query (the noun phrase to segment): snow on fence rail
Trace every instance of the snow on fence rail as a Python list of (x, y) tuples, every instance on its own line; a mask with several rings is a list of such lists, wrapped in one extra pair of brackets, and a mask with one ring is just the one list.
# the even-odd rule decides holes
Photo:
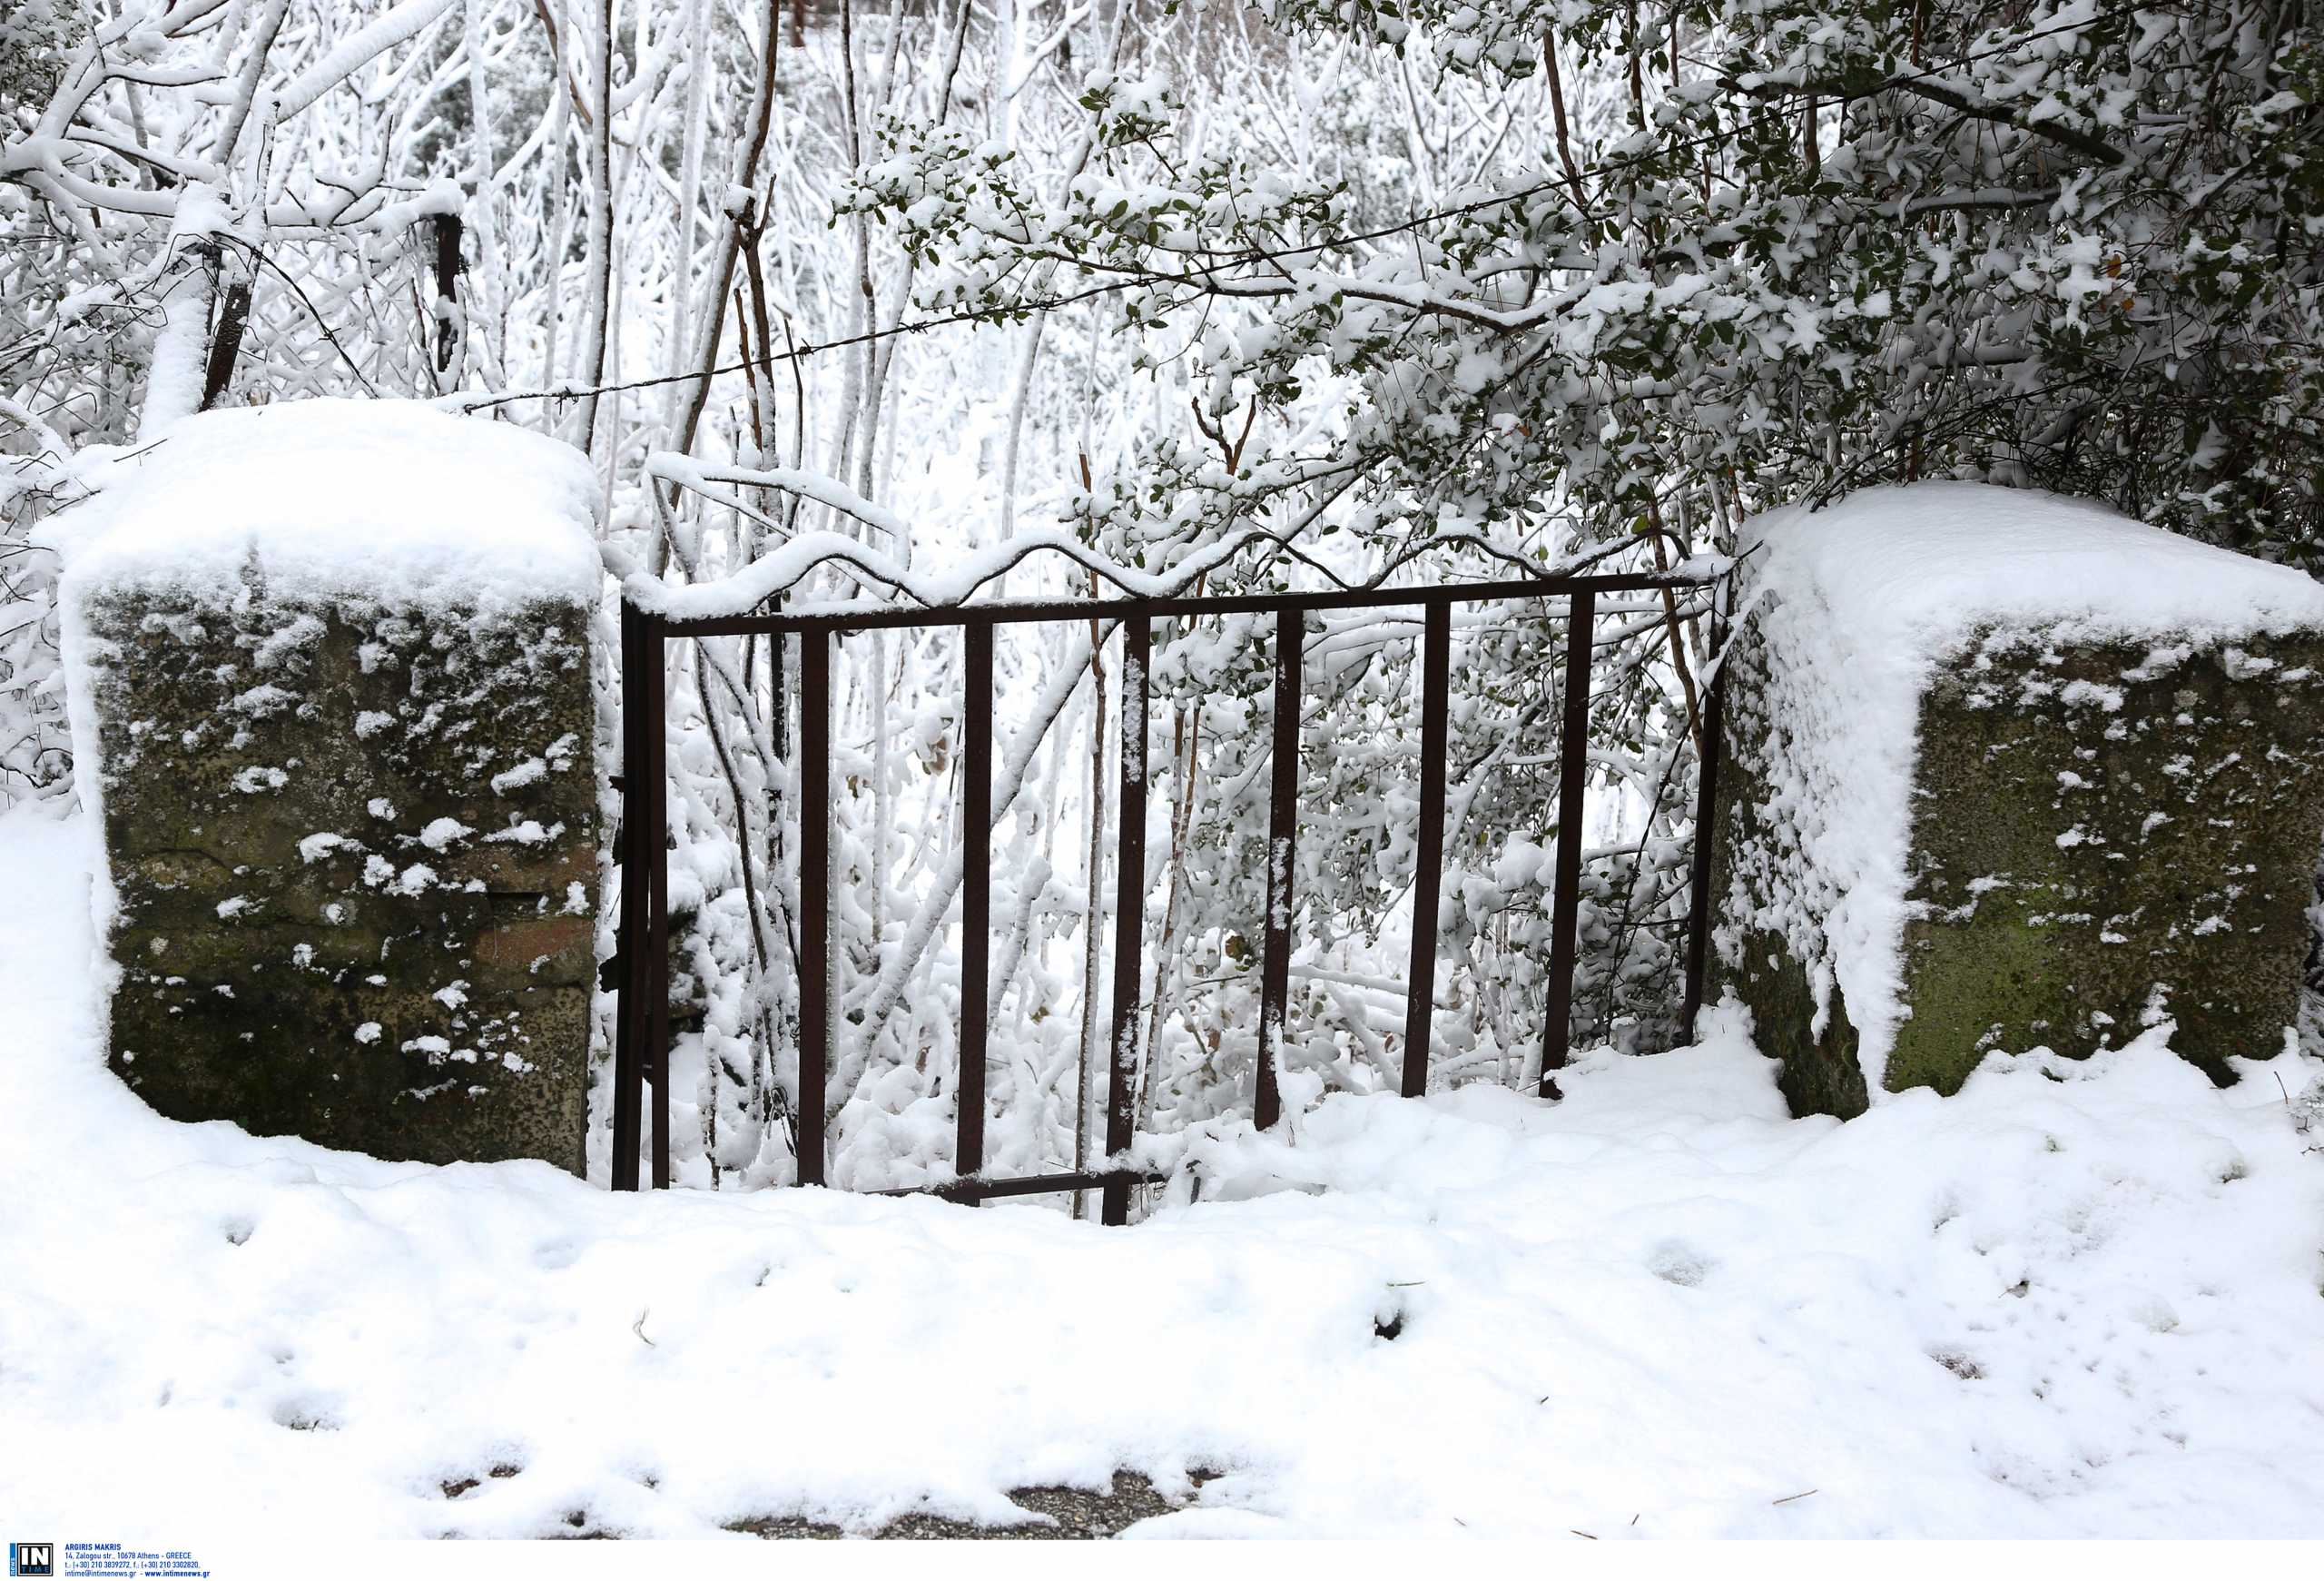
[[(1255, 1122), (1264, 1131), (1280, 1118), (1297, 816), (1298, 740), (1305, 618), (1318, 610), (1395, 607), (1422, 610), (1422, 745), (1417, 874), (1400, 1086), (1416, 1097), (1427, 1084), (1439, 916), (1422, 898), (1442, 894), (1451, 618), (1454, 605), (1555, 596), (1568, 601), (1558, 763), (1560, 805), (1540, 1092), (1554, 1097), (1571, 1027), (1581, 902), (1583, 808), (1597, 599), (1620, 591), (1717, 588), (1730, 571), (1723, 561), (1695, 562), (1666, 573), (1606, 573), (1571, 568), (1497, 581), (1411, 587), (1345, 584), (1312, 591), (1211, 595), (1185, 593), (1199, 571), (1184, 564), (1165, 577), (1117, 567), (1068, 539), (1029, 535), (979, 556), (949, 580), (923, 579), (850, 539), (803, 535), (726, 582), (684, 588), (635, 576), (625, 583), (621, 618), (624, 793), (611, 1185), (638, 1190), (643, 1155), (655, 1188), (670, 1184), (669, 886), (664, 740), (667, 642), (721, 636), (798, 639), (800, 779), (797, 973), (799, 1092), (795, 1149), (800, 1183), (824, 1181), (831, 1057), (831, 650), (840, 635), (886, 628), (960, 627), (964, 638), (962, 849), (914, 923), (916, 934), (940, 926), (956, 887), (962, 893), (963, 983), (989, 983), (994, 631), (1002, 625), (1084, 621), (1123, 637), (1116, 914), (1103, 1159), (1097, 1169), (1002, 1178), (985, 1171), (988, 993), (962, 992), (953, 1179), (914, 1189), (968, 1202), (1034, 1192), (1099, 1190), (1103, 1222), (1126, 1223), (1131, 1186), (1152, 1178), (1135, 1160), (1132, 1101), (1144, 942), (1150, 648), (1155, 620), (1256, 614), (1275, 618), (1274, 735)], [(1035, 551), (1054, 548), (1127, 591), (1116, 598), (973, 601), (975, 594)], [(920, 601), (920, 607), (878, 602), (758, 610), (819, 568), (833, 564)], [(1699, 839), (1693, 858), (1682, 1024), (1690, 1025), (1703, 992), (1709, 849)], [(655, 457), (659, 475), (697, 489), (728, 480), (787, 489), (800, 479)], [(1718, 685), (1714, 678), (1703, 706), (1697, 829), (1706, 828), (1716, 773)], [(878, 508), (851, 499), (823, 502), (879, 528)], [(1247, 546), (1246, 539), (1202, 558), (1207, 568)], [(1012, 796), (1026, 766), (1012, 762), (1005, 777)]]

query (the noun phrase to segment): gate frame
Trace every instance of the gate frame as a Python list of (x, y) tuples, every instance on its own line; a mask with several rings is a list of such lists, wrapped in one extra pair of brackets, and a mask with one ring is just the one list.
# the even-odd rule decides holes
[[(1126, 1224), (1130, 1188), (1155, 1177), (1127, 1166), (1008, 1179), (983, 1174), (989, 993), (965, 990), (989, 975), (993, 631), (998, 625), (1110, 621), (1124, 636), (1112, 1019), (1105, 1142), (1107, 1159), (1120, 1160), (1131, 1144), (1136, 1032), (1142, 978), (1151, 636), (1154, 619), (1273, 613), (1277, 622), (1267, 885), (1255, 1123), (1265, 1131), (1281, 1118), (1277, 1066), (1288, 994), (1305, 619), (1311, 612), (1356, 608), (1423, 609), (1421, 803), (1401, 1093), (1425, 1092), (1441, 905), (1451, 614), (1453, 605), (1561, 597), (1569, 600), (1559, 764), (1559, 824), (1540, 1095), (1559, 1097), (1554, 1073), (1567, 1064), (1575, 968), (1590, 680), (1599, 594), (1718, 587), (1727, 572), (1574, 573), (1478, 583), (1256, 594), (992, 602), (949, 607), (801, 609), (785, 613), (677, 618), (643, 609), (624, 595), (620, 613), (623, 779), (611, 1187), (638, 1191), (644, 1088), (653, 1090), (652, 1186), (669, 1186), (667, 763), (655, 745), (665, 739), (666, 643), (714, 636), (800, 637), (799, 1185), (824, 1184), (830, 1042), (830, 653), (838, 636), (879, 629), (959, 627), (964, 630), (962, 976), (954, 1181), (880, 1194), (932, 1194), (972, 1205), (999, 1197), (1099, 1190), (1103, 1224)], [(1702, 1003), (1724, 668), (1717, 661), (1700, 704), (1701, 751), (1680, 1024), (1690, 1029)], [(1712, 596), (1710, 651), (1718, 653), (1719, 600)]]

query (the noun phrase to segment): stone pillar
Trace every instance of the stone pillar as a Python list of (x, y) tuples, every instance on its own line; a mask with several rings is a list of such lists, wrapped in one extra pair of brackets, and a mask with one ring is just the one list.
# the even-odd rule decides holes
[(599, 578), (589, 529), (589, 469), (576, 452), (525, 431), (397, 402), (328, 402), (202, 415), (172, 428), (157, 455), (100, 496), (64, 543), (67, 638), (81, 782), (100, 805), (109, 877), (113, 1067), (156, 1110), (394, 1158), (439, 1161), (535, 1158), (584, 1169), (598, 816), (590, 643)]
[[(1765, 525), (1743, 597), (1751, 612), (1728, 663), (1728, 767), (1720, 785), (1714, 894), (1719, 908), (1711, 993), (1728, 992), (1751, 1012), (1760, 1049), (1783, 1062), (1782, 1085), (1796, 1112), (1856, 1113), (1886, 1090), (1956, 1091), (1988, 1052), (2046, 1048), (2077, 1058), (2124, 1043), (2168, 1016), (2175, 1050), (2226, 1085), (2231, 1055), (2272, 1056), (2295, 1020), (2324, 817), (2324, 591), (2298, 573), (2187, 543), (2075, 504), (1979, 488), (1925, 488), (1866, 494), (1819, 516), (1787, 513)], [(1897, 618), (1881, 601), (1922, 580), (1940, 583)]]

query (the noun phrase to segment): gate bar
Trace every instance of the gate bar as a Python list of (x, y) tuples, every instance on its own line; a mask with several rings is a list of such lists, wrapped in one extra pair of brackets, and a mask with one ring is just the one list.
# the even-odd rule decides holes
[(928, 1196), (973, 1205), (990, 1199), (1020, 1196), (1062, 1194), (1090, 1190), (1108, 1191), (1118, 1185), (1125, 1193), (1131, 1185), (1160, 1184), (1168, 1178), (1161, 1173), (1138, 1170), (1097, 1171), (1037, 1176), (960, 1180), (921, 1186), (878, 1189), (862, 1194), (894, 1197)]
[(668, 995), (666, 968), (668, 946), (668, 866), (666, 726), (666, 646), (660, 618), (648, 615), (642, 626), (642, 781), (636, 801), (641, 815), (638, 836), (646, 867), (648, 918), (643, 967), (650, 966), (643, 1018), (646, 1038), (643, 1063), (655, 1097), (651, 1133), (652, 1183), (659, 1191), (670, 1185)]
[(989, 625), (971, 625), (965, 631), (963, 702), (963, 920), (955, 1171), (963, 1176), (976, 1175), (982, 1171), (985, 1138), (988, 1043), (993, 669), (993, 628)]
[(1424, 1095), (1430, 1054), (1442, 883), (1449, 696), (1450, 604), (1437, 603), (1427, 606), (1423, 644), (1421, 781), (1402, 1094), (1410, 1099)]
[(664, 617), (666, 634), (683, 637), (821, 629), (833, 631), (1127, 618), (1135, 616), (1157, 618), (1355, 608), (1388, 608), (1524, 599), (1555, 596), (1703, 588), (1710, 577), (1676, 571), (1664, 573), (1581, 573), (1470, 584), (1171, 597), (997, 601), (981, 605), (879, 608), (810, 608), (792, 613)]
[(802, 897), (800, 920), (798, 1180), (802, 1185), (823, 1184), (827, 1103), (830, 878), (830, 634), (818, 631), (801, 633), (800, 803), (800, 882)]
[(1560, 756), (1559, 821), (1554, 876), (1552, 936), (1539, 1094), (1551, 1099), (1561, 1096), (1553, 1073), (1567, 1064), (1577, 951), (1578, 905), (1581, 853), (1595, 593), (1586, 588), (1573, 594), (1569, 608)]
[[(1714, 826), (1717, 814), (1717, 783), (1723, 753), (1722, 731), (1726, 666), (1719, 664), (1705, 690), (1700, 720), (1701, 740), (1691, 873), (1690, 909), (1679, 1035), (1691, 1042), (1705, 993), (1709, 939)], [(1724, 639), (1715, 599), (1709, 623), (1711, 653), (1719, 654)]]
[(1304, 610), (1288, 606), (1278, 612), (1275, 716), (1267, 868), (1267, 896), (1255, 1122), (1260, 1131), (1270, 1129), (1281, 1116), (1277, 1068), (1287, 1001), (1300, 741), (1301, 682), (1304, 665)]
[(611, 1190), (630, 1192), (638, 1190), (640, 1142), (640, 1061), (646, 1036), (639, 1023), (653, 978), (643, 946), (647, 887), (640, 835), (645, 825), (640, 772), (645, 755), (642, 746), (645, 616), (624, 600), (619, 616), (623, 817), (619, 844), (620, 889), (615, 1011), (615, 1062), (612, 1096)]
[[(1123, 685), (1121, 693), (1117, 897), (1115, 929), (1113, 1012), (1105, 1147), (1109, 1159), (1118, 1157), (1131, 1144), (1136, 1081), (1137, 1021), (1142, 975), (1142, 937), (1147, 894), (1145, 848), (1147, 825), (1150, 620), (1136, 614), (1122, 620)], [(1101, 1194), (1101, 1224), (1127, 1224), (1130, 1178), (1118, 1170), (1108, 1178)]]

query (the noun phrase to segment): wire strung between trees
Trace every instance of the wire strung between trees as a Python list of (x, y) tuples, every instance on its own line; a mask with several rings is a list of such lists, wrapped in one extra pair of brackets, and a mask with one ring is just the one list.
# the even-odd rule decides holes
[[(753, 357), (708, 368), (596, 385), (565, 383), (541, 390), (438, 398), (437, 404), (465, 412), (482, 411), (528, 400), (576, 400), (797, 364), (813, 356), (962, 324), (1056, 311), (1117, 292), (1174, 286), (1215, 291), (1224, 271), (1280, 262), (1396, 236), (1440, 222), (1547, 195), (1580, 208), (1563, 173), (1521, 188), (1431, 212), (1368, 231), (1350, 232), (1294, 246), (1229, 252), (1195, 271), (1174, 272), (1153, 271), (1049, 298), (1000, 306), (968, 309)], [(2059, 34), (2085, 32), (2137, 14), (2142, 7), (2135, 3), (2022, 35), (1986, 50), (1968, 52), (1942, 64), (1888, 75), (1838, 97), (1850, 101), (1935, 80), (1960, 66), (2021, 49), (2029, 43)], [(1593, 179), (1650, 163), (1679, 152), (1732, 143), (1738, 129), (1728, 128), (1602, 162), (1576, 173)], [(1832, 84), (1769, 84), (1767, 88), (1786, 98), (1832, 94)], [(1754, 111), (1747, 119), (1760, 120), (1786, 114), (1787, 105), (1777, 103)], [(2059, 128), (2012, 124), (2030, 136), (2057, 137)], [(2088, 150), (2078, 134), (2068, 145)]]

